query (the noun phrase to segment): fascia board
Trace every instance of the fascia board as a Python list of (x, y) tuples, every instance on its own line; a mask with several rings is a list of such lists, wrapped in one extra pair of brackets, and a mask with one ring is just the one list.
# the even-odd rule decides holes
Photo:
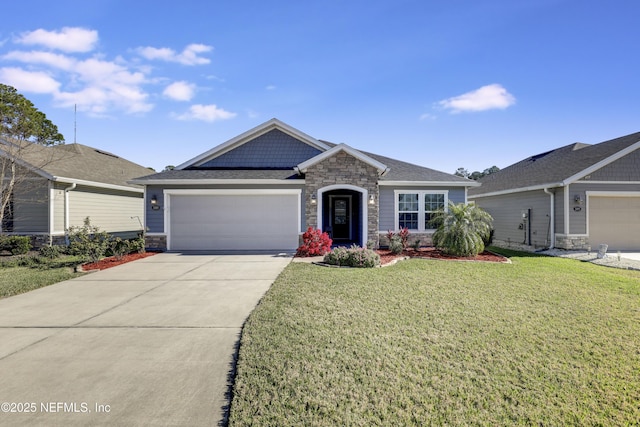
[(310, 136), (274, 118), (253, 128), (215, 147), (210, 150), (191, 159), (177, 166), (176, 169), (181, 170), (189, 166), (193, 166), (221, 155), (245, 143), (274, 129), (278, 129), (310, 145), (322, 150), (328, 150), (329, 146)]
[(455, 181), (451, 182), (443, 181), (379, 181), (379, 186), (430, 186), (463, 187), (478, 187), (482, 184), (474, 181), (468, 183)]
[(376, 168), (380, 174), (386, 173), (389, 169), (386, 165), (343, 143), (335, 146), (332, 148), (308, 160), (297, 165), (297, 169), (304, 173), (309, 167), (314, 165), (325, 159), (330, 157), (340, 151), (344, 151), (354, 157)]
[(57, 182), (75, 184), (88, 186), (100, 188), (118, 190), (139, 193), (143, 193), (145, 189), (112, 184), (77, 179), (65, 177), (58, 177), (54, 176), (51, 180)]
[(640, 140), (622, 150), (583, 170), (567, 178), (563, 181), (563, 185), (567, 185), (573, 183), (578, 180), (591, 173), (592, 173), (613, 162), (640, 148)]
[(221, 185), (225, 184), (230, 185), (246, 184), (255, 185), (304, 185), (306, 181), (302, 179), (294, 180), (264, 179), (152, 179), (148, 180), (132, 180), (127, 182), (140, 185)]
[(517, 193), (529, 191), (542, 190), (546, 188), (553, 188), (562, 187), (565, 185), (561, 182), (556, 183), (551, 183), (533, 186), (504, 190), (487, 193), (479, 194), (471, 194), (467, 197), (470, 199), (481, 198), (487, 197), (504, 195)]

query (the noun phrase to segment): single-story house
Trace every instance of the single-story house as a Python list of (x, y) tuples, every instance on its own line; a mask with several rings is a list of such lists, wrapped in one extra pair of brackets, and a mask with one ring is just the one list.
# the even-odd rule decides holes
[(171, 250), (294, 250), (300, 243), (301, 234), (309, 227), (318, 228), (329, 233), (335, 243), (349, 245), (384, 244), (386, 231), (406, 227), (425, 244), (429, 243), (432, 232), (429, 222), (431, 213), (446, 206), (449, 201), (467, 203), (467, 189), (479, 185), (473, 181), (446, 173), (358, 150), (346, 144), (335, 144), (316, 139), (276, 119), (272, 119), (181, 164), (173, 170), (134, 179), (130, 182), (145, 186), (145, 220), (148, 247)]
[(555, 247), (567, 249), (588, 249), (597, 250), (600, 244), (607, 244), (610, 250), (640, 250), (640, 132), (592, 145), (576, 143), (530, 157), (481, 179), (481, 186), (469, 190), (469, 199), (490, 213), (494, 219), (494, 240), (505, 243), (515, 243), (541, 247)]
[[(3, 235), (32, 235), (32, 244), (37, 247), (47, 244), (64, 244), (66, 230), (73, 226), (82, 226), (86, 217), (90, 218), (92, 224), (109, 233), (125, 237), (133, 237), (143, 229), (143, 187), (127, 182), (151, 170), (105, 151), (77, 143), (49, 146), (27, 143), (17, 146), (3, 139), (0, 143), (0, 162), (9, 165), (11, 157), (16, 159), (18, 180), (5, 213), (2, 227)], [(5, 180), (10, 176), (5, 173)]]

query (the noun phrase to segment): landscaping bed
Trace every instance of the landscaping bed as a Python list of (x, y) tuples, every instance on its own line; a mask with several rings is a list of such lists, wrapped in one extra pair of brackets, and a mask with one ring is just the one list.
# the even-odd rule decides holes
[(83, 271), (102, 270), (120, 265), (126, 263), (151, 256), (155, 255), (158, 252), (145, 252), (143, 253), (134, 253), (125, 255), (118, 257), (112, 257), (104, 258), (96, 262), (88, 263), (81, 265)]
[(381, 261), (381, 265), (385, 265), (398, 259), (408, 258), (422, 258), (446, 260), (457, 261), (470, 261), (493, 262), (508, 262), (508, 258), (498, 254), (489, 251), (485, 251), (473, 257), (460, 257), (447, 254), (433, 247), (425, 247), (417, 250), (415, 249), (407, 249), (399, 254), (394, 254), (389, 250), (382, 249), (375, 251), (380, 255)]

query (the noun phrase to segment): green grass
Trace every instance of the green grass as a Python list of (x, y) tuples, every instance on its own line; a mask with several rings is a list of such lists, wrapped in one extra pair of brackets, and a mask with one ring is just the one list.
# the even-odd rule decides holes
[(344, 425), (637, 425), (640, 411), (640, 272), (612, 269), (567, 259), (540, 257), (511, 252), (513, 264), (489, 264), (412, 260), (382, 269), (334, 269), (299, 263), (289, 265), (248, 319), (242, 334), (230, 419), (231, 426)]
[(82, 273), (74, 273), (73, 267), (81, 262), (80, 258), (76, 257), (67, 256), (52, 260), (48, 260), (40, 257), (30, 256), (22, 256), (0, 261), (0, 298), (3, 298), (23, 293), (75, 277), (82, 275)]

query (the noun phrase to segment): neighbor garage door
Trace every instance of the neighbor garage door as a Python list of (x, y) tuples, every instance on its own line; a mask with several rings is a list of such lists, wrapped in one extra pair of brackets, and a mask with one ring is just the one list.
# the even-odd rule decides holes
[(268, 190), (260, 192), (250, 190), (229, 192), (222, 190), (194, 194), (189, 192), (168, 192), (169, 238), (169, 250), (294, 250), (298, 245), (298, 236), (300, 224), (300, 191), (284, 190)]
[(640, 250), (640, 197), (615, 197), (589, 196), (589, 241), (593, 249), (603, 243), (608, 245), (610, 250)]

